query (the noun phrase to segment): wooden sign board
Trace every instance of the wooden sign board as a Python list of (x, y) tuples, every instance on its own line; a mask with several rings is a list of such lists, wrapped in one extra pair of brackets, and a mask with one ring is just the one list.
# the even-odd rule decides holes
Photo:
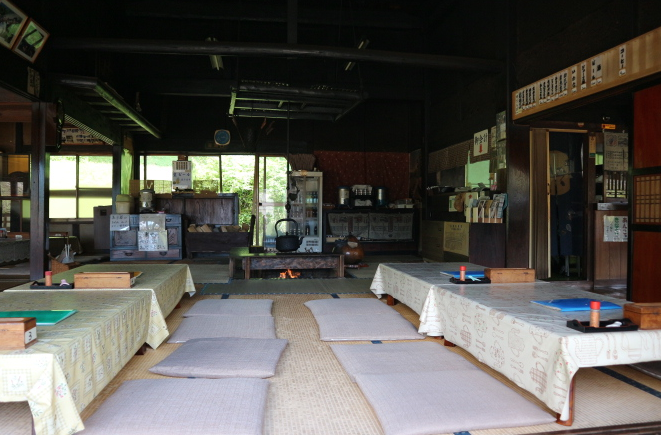
[(652, 75), (661, 71), (661, 27), (649, 32), (578, 63), (517, 90), (513, 92), (511, 99), (513, 119), (517, 120), (597, 93), (630, 82)]

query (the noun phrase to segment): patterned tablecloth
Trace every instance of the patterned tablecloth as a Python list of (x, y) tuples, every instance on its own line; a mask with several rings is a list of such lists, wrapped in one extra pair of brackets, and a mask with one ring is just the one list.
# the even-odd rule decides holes
[(9, 263), (29, 259), (30, 253), (30, 243), (29, 239), (0, 238), (0, 264)]
[(33, 417), (35, 433), (39, 435), (55, 435), (72, 434), (84, 428), (79, 412), (87, 406), (134, 355), (147, 340), (151, 301), (150, 293), (145, 291), (70, 291), (0, 292), (0, 305), (3, 310), (54, 310), (77, 309), (77, 313), (53, 326), (37, 326), (38, 341), (27, 349), (14, 351), (0, 351), (0, 402), (19, 401), (28, 401)]
[[(571, 380), (579, 368), (643, 362), (661, 360), (661, 330), (642, 330), (625, 332), (581, 333), (566, 326), (567, 320), (589, 321), (589, 312), (562, 312), (530, 303), (530, 301), (569, 298), (589, 298), (623, 305), (625, 300), (607, 297), (575, 288), (569, 283), (484, 284), (460, 285), (451, 283), (448, 277), (440, 274), (440, 270), (451, 270), (460, 263), (432, 263), (396, 264), (380, 264), (371, 287), (376, 295), (388, 294), (406, 304), (421, 316), (419, 332), (442, 336), (470, 352), (479, 360), (505, 375), (519, 386), (531, 392), (565, 420), (569, 418), (569, 400)], [(623, 318), (622, 309), (602, 311), (602, 320)]]
[[(184, 293), (188, 293), (191, 297), (196, 292), (191, 274), (188, 265), (184, 264), (92, 264), (79, 267), (53, 276), (53, 283), (59, 283), (63, 278), (69, 283), (74, 283), (74, 274), (84, 272), (95, 272), (138, 271), (143, 272), (136, 280), (135, 285), (130, 289), (103, 289), (120, 291), (135, 290), (150, 290), (151, 296), (149, 330), (146, 342), (153, 348), (158, 347), (170, 334), (165, 319), (169, 315), (179, 302)], [(31, 289), (29, 283), (6, 290), (4, 292), (29, 291), (36, 291)], [(51, 290), (56, 292), (71, 291), (69, 290)]]

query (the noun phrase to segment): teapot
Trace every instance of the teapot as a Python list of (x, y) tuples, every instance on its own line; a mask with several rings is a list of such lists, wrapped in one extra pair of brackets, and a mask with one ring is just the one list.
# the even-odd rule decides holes
[(295, 251), (300, 248), (303, 241), (304, 237), (300, 237), (300, 239), (295, 235), (289, 235), (286, 231), (284, 235), (279, 235), (278, 228), (278, 223), (285, 221), (293, 222), (296, 226), (296, 233), (298, 233), (298, 222), (292, 219), (279, 219), (275, 225), (276, 236), (275, 240), (276, 246), (276, 250), (284, 252)]

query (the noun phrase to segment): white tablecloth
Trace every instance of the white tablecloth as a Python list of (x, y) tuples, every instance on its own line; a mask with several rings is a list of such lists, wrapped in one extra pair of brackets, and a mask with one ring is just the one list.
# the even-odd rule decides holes
[(84, 429), (79, 412), (87, 406), (134, 355), (147, 340), (151, 301), (149, 291), (80, 291), (58, 291), (0, 292), (0, 307), (4, 310), (54, 310), (77, 309), (77, 313), (53, 326), (37, 326), (38, 341), (25, 350), (0, 351), (0, 402), (28, 401), (33, 417), (36, 435), (58, 435), (71, 434)]
[[(196, 292), (191, 274), (188, 265), (184, 264), (91, 264), (72, 269), (53, 276), (53, 282), (58, 283), (65, 278), (69, 284), (74, 282), (74, 274), (84, 272), (139, 271), (144, 273), (136, 279), (135, 285), (130, 289), (103, 289), (120, 291), (133, 290), (147, 290), (151, 292), (151, 298), (149, 330), (146, 342), (153, 348), (158, 347), (170, 334), (165, 319), (172, 311), (179, 302), (184, 293), (188, 293), (191, 297)], [(4, 292), (27, 291), (35, 291), (30, 288), (30, 283), (6, 290)], [(69, 291), (71, 290), (51, 290), (59, 292)]]
[[(531, 300), (571, 298), (589, 298), (623, 305), (626, 301), (600, 295), (575, 288), (569, 283), (485, 284), (459, 285), (451, 283), (448, 277), (440, 274), (440, 270), (454, 270), (460, 263), (424, 263), (402, 264), (389, 263), (379, 265), (372, 286), (373, 292), (378, 295), (387, 293), (409, 306), (421, 316), (419, 332), (442, 336), (470, 352), (479, 360), (505, 375), (519, 386), (531, 392), (565, 420), (569, 417), (569, 395), (572, 378), (579, 368), (632, 363), (661, 360), (661, 330), (597, 333), (582, 333), (566, 327), (567, 320), (588, 321), (590, 312), (567, 313), (532, 304)], [(622, 310), (602, 310), (602, 320), (623, 318)]]

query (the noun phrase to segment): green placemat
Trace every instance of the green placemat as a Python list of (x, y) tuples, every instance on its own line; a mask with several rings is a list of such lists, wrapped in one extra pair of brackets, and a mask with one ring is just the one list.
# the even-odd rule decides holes
[(4, 318), (13, 317), (36, 317), (37, 325), (46, 326), (54, 325), (77, 312), (77, 310), (34, 310), (30, 311), (0, 311), (0, 317)]

